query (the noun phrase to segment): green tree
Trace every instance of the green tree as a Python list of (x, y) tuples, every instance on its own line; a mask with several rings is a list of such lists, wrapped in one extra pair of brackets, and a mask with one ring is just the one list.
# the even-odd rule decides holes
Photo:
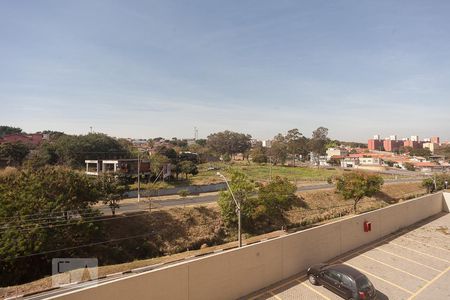
[(302, 155), (304, 158), (307, 154), (307, 149), (306, 145), (307, 143), (306, 138), (301, 134), (297, 128), (288, 131), (285, 140), (287, 144), (287, 149), (289, 154), (291, 154), (293, 158), (294, 165), (295, 167), (295, 160), (297, 156)]
[(185, 174), (187, 181), (189, 173), (190, 174), (193, 175), (199, 174), (198, 173), (197, 165), (191, 161), (187, 160), (185, 161), (181, 161), (179, 164), (179, 168), (181, 172)]
[(57, 157), (57, 164), (65, 165), (75, 168), (80, 168), (84, 167), (85, 163), (84, 161), (88, 159), (109, 159), (128, 158), (132, 155), (127, 147), (117, 140), (104, 134), (98, 133), (89, 133), (91, 134), (77, 136), (73, 135), (63, 135), (51, 142), (52, 146)]
[(296, 193), (297, 187), (286, 179), (278, 176), (272, 181), (264, 186), (260, 187), (258, 194), (259, 203), (264, 207), (265, 214), (270, 218), (276, 220), (282, 220), (284, 224), (284, 215), (286, 211), (290, 209), (294, 203), (298, 198), (295, 193)]
[[(241, 207), (242, 227), (247, 230), (251, 230), (252, 225), (256, 217), (258, 202), (256, 195), (257, 191), (256, 186), (245, 174), (237, 170), (231, 170), (231, 180), (229, 181), (230, 187), (236, 199)], [(222, 217), (226, 225), (233, 228), (237, 223), (237, 209), (229, 190), (225, 190), (220, 192), (218, 203), (220, 208)]]
[(442, 145), (434, 151), (436, 155), (441, 155), (445, 157), (445, 159), (449, 160), (450, 158), (450, 145)]
[(409, 155), (412, 156), (421, 156), (426, 158), (430, 158), (428, 157), (432, 156), (432, 152), (427, 148), (419, 148), (413, 149), (411, 148), (410, 152), (409, 150)]
[(245, 154), (251, 147), (251, 136), (247, 134), (239, 133), (226, 130), (227, 131), (212, 134), (207, 137), (207, 143), (208, 147), (218, 154), (223, 155), (227, 154), (232, 157), (237, 154), (241, 153)]
[(266, 152), (266, 148), (261, 145), (263, 144), (259, 143), (251, 149), (250, 154), (251, 157), (253, 162), (258, 163), (265, 163), (269, 160), (268, 159)]
[(120, 180), (120, 178), (111, 174), (104, 174), (97, 177), (97, 189), (104, 204), (109, 206), (111, 210), (113, 216), (115, 216), (116, 209), (120, 208), (119, 201), (123, 199), (126, 193), (129, 189), (128, 185), (124, 182)]
[(309, 141), (309, 147), (310, 151), (314, 153), (317, 157), (326, 153), (326, 145), (329, 141), (328, 137), (328, 129), (324, 127), (320, 127), (313, 131), (312, 137)]
[[(170, 163), (170, 160), (165, 156), (157, 153), (150, 156), (150, 167), (151, 171), (156, 178), (162, 170), (164, 166)], [(177, 172), (177, 176), (178, 178), (178, 174)]]
[(445, 181), (450, 182), (450, 175), (448, 174), (440, 174), (432, 177), (423, 179), (422, 184), (423, 187), (427, 188), (427, 192), (430, 193), (436, 191), (445, 189)]
[(23, 169), (19, 171), (5, 172), (0, 175), (0, 258), (2, 262), (0, 266), (0, 285), (11, 285), (33, 280), (48, 273), (48, 266), (51, 262), (51, 257), (83, 256), (85, 249), (76, 249), (37, 255), (33, 254), (54, 250), (73, 247), (95, 241), (101, 234), (101, 228), (99, 223), (91, 222), (92, 218), (100, 215), (97, 210), (92, 209), (92, 205), (98, 201), (99, 195), (95, 187), (95, 182), (82, 173), (60, 167), (45, 167), (37, 170), (29, 169)]
[(0, 144), (0, 160), (5, 160), (7, 166), (20, 166), (30, 152), (30, 150), (27, 145), (24, 144), (20, 142), (16, 142), (18, 143), (6, 143)]
[(3, 125), (1, 126), (0, 127), (0, 138), (6, 135), (18, 133), (22, 133), (22, 129), (21, 128), (8, 126)]
[(275, 136), (269, 151), (269, 155), (271, 156), (272, 160), (272, 161), (275, 165), (278, 164), (284, 165), (287, 159), (288, 153), (288, 147), (285, 139), (283, 135), (281, 134), (277, 134), (279, 135)]
[(351, 199), (354, 201), (353, 209), (355, 214), (357, 211), (357, 205), (362, 198), (366, 197), (370, 197), (379, 192), (383, 183), (383, 178), (377, 175), (355, 171), (353, 172), (347, 173), (341, 176), (336, 179), (336, 192), (342, 195), (344, 199), (348, 200)]

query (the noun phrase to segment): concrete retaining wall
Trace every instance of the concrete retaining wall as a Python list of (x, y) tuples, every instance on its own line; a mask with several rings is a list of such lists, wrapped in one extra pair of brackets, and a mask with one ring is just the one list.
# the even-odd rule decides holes
[[(224, 252), (157, 270), (147, 272), (82, 290), (55, 297), (59, 299), (151, 299), (234, 299), (241, 297), (303, 271), (312, 264), (326, 261), (368, 243), (372, 242), (389, 234), (440, 212), (444, 209), (443, 193), (439, 193), (422, 197), (374, 211), (330, 223), (306, 230), (245, 247)], [(368, 221), (372, 223), (372, 231), (367, 233), (363, 231), (363, 221)], [(446, 194), (446, 201), (450, 201), (450, 195)]]

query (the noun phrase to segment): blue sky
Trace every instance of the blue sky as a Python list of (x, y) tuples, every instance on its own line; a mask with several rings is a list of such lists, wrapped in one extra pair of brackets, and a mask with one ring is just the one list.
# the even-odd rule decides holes
[(407, 136), (417, 134), (422, 137), (437, 135), (444, 139), (450, 139), (450, 1), (297, 1), (122, 1), (106, 0), (48, 1), (2, 0), (0, 7), (0, 124), (21, 126), (26, 131), (51, 129), (80, 134), (88, 132), (91, 125), (97, 131), (120, 137), (192, 137), (194, 126), (198, 127), (200, 137), (227, 129), (248, 133), (263, 140), (296, 127), (307, 136), (318, 126), (326, 126), (334, 139), (365, 141), (374, 134)]

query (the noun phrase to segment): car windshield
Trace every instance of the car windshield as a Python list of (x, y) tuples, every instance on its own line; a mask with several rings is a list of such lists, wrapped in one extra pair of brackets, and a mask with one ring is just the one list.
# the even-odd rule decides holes
[(361, 276), (356, 279), (356, 283), (360, 291), (372, 290), (373, 288), (373, 286), (366, 276), (362, 275), (364, 276)]

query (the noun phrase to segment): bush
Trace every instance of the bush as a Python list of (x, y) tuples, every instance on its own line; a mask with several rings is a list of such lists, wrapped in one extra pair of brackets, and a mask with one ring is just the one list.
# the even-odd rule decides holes
[(189, 194), (190, 196), (190, 194), (189, 190), (185, 189), (181, 190), (178, 192), (179, 197), (180, 196), (183, 197), (187, 197)]

